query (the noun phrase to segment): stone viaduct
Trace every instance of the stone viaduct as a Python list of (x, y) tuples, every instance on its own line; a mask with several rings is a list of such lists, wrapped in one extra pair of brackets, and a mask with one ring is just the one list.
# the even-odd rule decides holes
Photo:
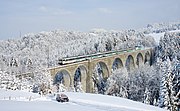
[(79, 62), (63, 65), (61, 65), (57, 67), (51, 68), (50, 71), (53, 81), (54, 80), (57, 74), (63, 74), (64, 80), (63, 84), (68, 88), (70, 88), (74, 87), (74, 79), (77, 69), (80, 69), (81, 73), (80, 79), (82, 87), (82, 88), (85, 92), (92, 93), (93, 93), (94, 89), (94, 85), (92, 77), (93, 71), (96, 65), (99, 63), (102, 68), (103, 76), (103, 78), (108, 78), (111, 74), (113, 70), (113, 65), (115, 61), (116, 63), (116, 68), (121, 68), (126, 67), (128, 71), (133, 71), (134, 68), (136, 68), (140, 67), (146, 63), (151, 64), (152, 61), (153, 51), (154, 53), (153, 48), (147, 48), (139, 50), (135, 50), (128, 52), (124, 52), (117, 55), (117, 54), (105, 57), (97, 58)]

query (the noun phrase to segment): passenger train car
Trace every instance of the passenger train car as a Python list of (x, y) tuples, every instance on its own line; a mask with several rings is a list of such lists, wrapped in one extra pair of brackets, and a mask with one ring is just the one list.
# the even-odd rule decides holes
[(98, 58), (110, 56), (123, 53), (124, 52), (130, 52), (134, 50), (140, 50), (143, 48), (140, 46), (135, 46), (135, 49), (132, 48), (124, 50), (112, 51), (104, 52), (100, 53), (100, 52), (93, 54), (86, 55), (82, 56), (76, 56), (64, 58), (58, 60), (58, 64), (61, 65), (66, 65), (67, 64), (79, 62), (88, 60)]

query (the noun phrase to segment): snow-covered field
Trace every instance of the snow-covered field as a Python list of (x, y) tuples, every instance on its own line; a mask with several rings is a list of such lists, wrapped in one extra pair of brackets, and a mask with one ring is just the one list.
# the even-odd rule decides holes
[(152, 106), (137, 102), (122, 98), (109, 96), (105, 95), (93, 94), (82, 93), (66, 92), (65, 94), (69, 97), (70, 101), (71, 102), (64, 103), (60, 103), (55, 100), (55, 96), (51, 95), (50, 95), (46, 97), (42, 97), (37, 94), (35, 94), (28, 92), (18, 91), (14, 91), (4, 90), (0, 89), (0, 111), (166, 111), (163, 109), (161, 109), (157, 107)]
[[(146, 34), (146, 36), (150, 36), (154, 37), (155, 40), (157, 44), (159, 44), (160, 38), (163, 37), (164, 37), (165, 32), (161, 33), (154, 33)], [(172, 32), (180, 32), (180, 30), (175, 30), (173, 31), (169, 31)]]

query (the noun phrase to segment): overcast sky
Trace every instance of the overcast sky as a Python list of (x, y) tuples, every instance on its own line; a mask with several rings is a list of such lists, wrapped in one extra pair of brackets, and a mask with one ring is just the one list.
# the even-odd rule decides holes
[(72, 30), (83, 31), (89, 31), (94, 28), (101, 28), (109, 30), (133, 29), (145, 27), (149, 23), (169, 22), (173, 22), (180, 21), (180, 0), (0, 0), (0, 39), (4, 39), (13, 38), (19, 37), (21, 31), (21, 35), (32, 32), (35, 33), (42, 31), (48, 31), (56, 29)]

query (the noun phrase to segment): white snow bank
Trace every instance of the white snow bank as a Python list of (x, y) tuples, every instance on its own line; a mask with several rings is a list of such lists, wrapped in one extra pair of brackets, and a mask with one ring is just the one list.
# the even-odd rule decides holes
[[(66, 103), (60, 103), (56, 101), (55, 102), (55, 97), (51, 96), (47, 97), (44, 97), (36, 96), (36, 99), (32, 99), (31, 101), (18, 101), (18, 99), (16, 100), (0, 100), (0, 111), (164, 111), (166, 110), (156, 107), (137, 102), (122, 98), (118, 97), (114, 97), (105, 95), (94, 94), (82, 93), (66, 92), (68, 93), (64, 93), (69, 97), (70, 101)], [(25, 97), (31, 95), (29, 96), (34, 96), (34, 94), (28, 92), (28, 93), (23, 92), (19, 91), (6, 91), (0, 90), (1, 93), (0, 98), (1, 98), (8, 94), (15, 96), (13, 97), (21, 95), (21, 97)]]
[(137, 102), (130, 100), (118, 97), (109, 96), (105, 95), (95, 94), (81, 93), (77, 94), (79, 93), (66, 93), (70, 99), (70, 101), (78, 104), (87, 105), (91, 105), (97, 107), (103, 107), (105, 109), (123, 109), (123, 111), (125, 110), (129, 111), (133, 110), (131, 111), (153, 111), (151, 110), (158, 111), (156, 110), (161, 111), (163, 111), (164, 110), (153, 106), (148, 105), (138, 102)]
[(17, 91), (10, 90), (0, 89), (0, 100), (16, 100), (21, 101), (28, 100), (28, 102), (31, 98), (31, 100), (37, 98), (41, 97), (40, 96), (39, 94), (32, 93), (23, 91), (15, 90)]

